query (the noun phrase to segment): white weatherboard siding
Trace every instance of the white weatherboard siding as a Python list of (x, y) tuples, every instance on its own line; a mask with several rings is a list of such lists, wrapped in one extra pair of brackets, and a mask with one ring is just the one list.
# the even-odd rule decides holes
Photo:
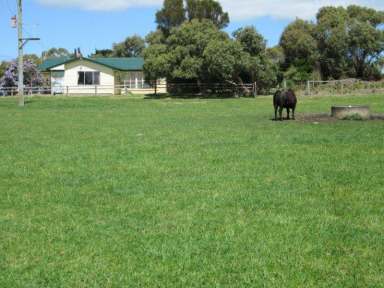
[[(115, 82), (114, 73), (113, 69), (107, 67), (99, 64), (84, 60), (81, 59), (65, 64), (65, 69), (63, 85), (64, 87), (64, 93), (67, 93), (67, 86), (68, 88), (68, 94), (95, 94), (95, 90), (99, 94), (114, 94), (114, 88)], [(100, 72), (100, 85), (78, 85), (78, 72)]]
[[(135, 94), (151, 94), (155, 92), (154, 87), (146, 83), (143, 71), (141, 70), (122, 71), (118, 69), (111, 68), (106, 64), (95, 63), (96, 60), (82, 58), (67, 62), (50, 68), (46, 76), (46, 83), (50, 80), (51, 88), (51, 94), (80, 95), (97, 95), (110, 94), (114, 95), (134, 93)], [(158, 79), (157, 93), (166, 93), (166, 79)], [(79, 84), (79, 72), (99, 72), (96, 74), (86, 74), (82, 73), (82, 83)], [(99, 77), (99, 82), (92, 81), (92, 78), (83, 78), (86, 77), (93, 77), (93, 81)], [(122, 63), (127, 65), (126, 58), (122, 58)], [(99, 83), (97, 84), (85, 84), (85, 82), (90, 83)], [(138, 65), (135, 69), (141, 69)], [(113, 66), (115, 61), (111, 61)], [(91, 79), (90, 81), (84, 79)]]
[(65, 69), (65, 65), (63, 65), (65, 64), (54, 67), (49, 70), (53, 71), (64, 71)]

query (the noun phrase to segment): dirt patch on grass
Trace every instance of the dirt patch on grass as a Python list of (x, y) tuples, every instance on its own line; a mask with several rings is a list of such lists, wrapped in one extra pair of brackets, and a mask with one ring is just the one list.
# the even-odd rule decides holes
[[(312, 123), (316, 124), (321, 123), (344, 121), (343, 120), (339, 120), (333, 117), (331, 117), (331, 115), (327, 113), (311, 113), (313, 114), (307, 113), (309, 114), (297, 114), (295, 119), (299, 122), (306, 123)], [(384, 114), (372, 114), (370, 120), (363, 120), (366, 121), (384, 121)]]
[(375, 114), (371, 115), (371, 120), (379, 120), (384, 121), (384, 114)]
[(296, 120), (300, 122), (307, 123), (317, 123), (330, 122), (334, 122), (338, 121), (337, 119), (332, 117), (327, 113), (317, 113), (311, 114), (307, 113), (309, 114), (299, 114), (296, 116)]

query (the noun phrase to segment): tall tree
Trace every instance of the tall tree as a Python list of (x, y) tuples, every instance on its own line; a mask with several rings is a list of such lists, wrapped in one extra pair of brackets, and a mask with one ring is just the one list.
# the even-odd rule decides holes
[(279, 64), (271, 60), (273, 59), (268, 57), (266, 47), (266, 41), (262, 35), (252, 26), (237, 29), (233, 34), (236, 40), (242, 47), (244, 52), (249, 56), (244, 58), (246, 62), (240, 75), (241, 81), (248, 82), (257, 83), (258, 92), (266, 92), (270, 88), (277, 85)]
[(223, 11), (221, 4), (217, 1), (213, 0), (186, 0), (186, 7), (187, 17), (189, 21), (196, 19), (200, 20), (207, 19), (211, 21), (220, 29), (227, 27), (230, 21), (228, 13)]
[(366, 72), (373, 71), (372, 68), (376, 65), (384, 50), (384, 33), (382, 29), (384, 22), (384, 12), (354, 5), (345, 8), (325, 7), (320, 10), (317, 16), (317, 31), (316, 35), (320, 52), (320, 60), (322, 73), (324, 78), (339, 78), (346, 75), (358, 78), (369, 77)]
[(352, 5), (347, 8), (347, 12), (349, 17), (348, 30), (348, 55), (349, 59), (352, 64), (356, 77), (362, 78), (368, 75), (372, 68), (380, 59), (384, 50), (384, 31), (378, 27), (384, 23), (384, 12), (362, 7)]
[(283, 48), (280, 46), (279, 45), (269, 48), (266, 49), (266, 54), (269, 59), (280, 67), (286, 62), (285, 58), (285, 54)]
[(137, 57), (142, 56), (143, 51), (145, 47), (145, 43), (144, 39), (137, 35), (133, 35), (135, 36), (128, 37), (122, 42), (113, 44), (113, 56), (118, 57)]
[(183, 0), (164, 0), (163, 8), (156, 13), (156, 22), (159, 28), (164, 34), (168, 35), (172, 28), (180, 26), (186, 19), (185, 16), (185, 10), (183, 4)]
[(203, 54), (204, 62), (204, 66), (207, 67), (207, 80), (214, 82), (238, 82), (240, 79), (240, 74), (245, 68), (248, 63), (248, 54), (244, 51), (242, 46), (240, 43), (228, 38), (229, 39), (217, 39), (210, 41), (205, 49)]
[(143, 69), (146, 80), (150, 82), (154, 83), (155, 89), (155, 95), (157, 92), (157, 80), (161, 78), (165, 78), (169, 75), (170, 67), (170, 56), (167, 52), (167, 46), (164, 44), (157, 43), (152, 45), (151, 45), (145, 49), (143, 54), (145, 61)]
[(347, 53), (348, 47), (348, 15), (344, 7), (324, 7), (319, 10), (317, 17), (316, 36), (318, 43), (318, 47), (320, 54), (319, 60), (321, 67), (321, 72), (324, 79), (339, 79), (346, 76), (350, 73), (348, 65)]
[(284, 70), (290, 70), (289, 76), (292, 78), (292, 72), (295, 71), (298, 75), (294, 76), (298, 80), (309, 80), (315, 68), (315, 65), (318, 59), (317, 45), (317, 41), (314, 36), (315, 24), (297, 18), (295, 21), (288, 25), (281, 36), (280, 43), (285, 55), (285, 62), (283, 65)]
[(176, 81), (180, 82), (197, 83), (222, 82), (241, 83), (254, 81), (258, 82), (259, 91), (266, 91), (277, 84), (278, 65), (266, 56), (266, 40), (252, 27), (247, 27), (234, 32), (235, 39), (230, 38), (226, 32), (222, 31), (211, 21), (207, 19), (193, 19), (172, 30), (164, 42), (151, 35), (148, 48), (144, 52), (145, 61), (144, 70), (147, 79), (166, 77), (169, 82)]
[(170, 58), (171, 69), (168, 78), (173, 79), (183, 79), (200, 81), (206, 81), (209, 77), (207, 68), (204, 64), (204, 52), (210, 42), (213, 41), (225, 40), (229, 38), (225, 32), (219, 31), (217, 27), (210, 21), (204, 20), (200, 21), (195, 19), (190, 22), (187, 22), (181, 25), (180, 28), (173, 30), (167, 40), (168, 53), (171, 55)]
[(242, 45), (244, 50), (250, 54), (251, 56), (255, 56), (259, 55), (264, 52), (265, 52), (266, 46), (266, 41), (262, 35), (252, 26), (246, 26), (248, 27), (241, 28), (237, 30), (233, 33), (233, 35), (238, 42)]
[(163, 32), (159, 29), (155, 30), (157, 31), (150, 32), (145, 38), (145, 43), (146, 41), (147, 45), (164, 44), (165, 44), (166, 37), (165, 36)]

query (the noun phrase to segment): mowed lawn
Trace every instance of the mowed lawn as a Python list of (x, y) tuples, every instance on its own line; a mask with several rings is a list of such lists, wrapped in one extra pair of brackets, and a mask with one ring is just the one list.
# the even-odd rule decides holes
[[(319, 123), (296, 121), (275, 122), (270, 120), (272, 116), (271, 98), (216, 100), (151, 100), (120, 98), (33, 98), (24, 109), (17, 108), (16, 99), (0, 99), (0, 287), (384, 287), (384, 121), (346, 121)], [(347, 97), (301, 98), (298, 113), (329, 112), (331, 104), (370, 104), (375, 113), (384, 113), (384, 95)]]

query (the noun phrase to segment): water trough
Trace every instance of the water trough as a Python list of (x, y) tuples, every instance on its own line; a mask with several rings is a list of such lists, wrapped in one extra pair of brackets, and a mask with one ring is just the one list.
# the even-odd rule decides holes
[(349, 105), (347, 106), (332, 106), (332, 109), (331, 114), (334, 118), (342, 120), (368, 120), (371, 118), (370, 107), (368, 106), (355, 106)]

